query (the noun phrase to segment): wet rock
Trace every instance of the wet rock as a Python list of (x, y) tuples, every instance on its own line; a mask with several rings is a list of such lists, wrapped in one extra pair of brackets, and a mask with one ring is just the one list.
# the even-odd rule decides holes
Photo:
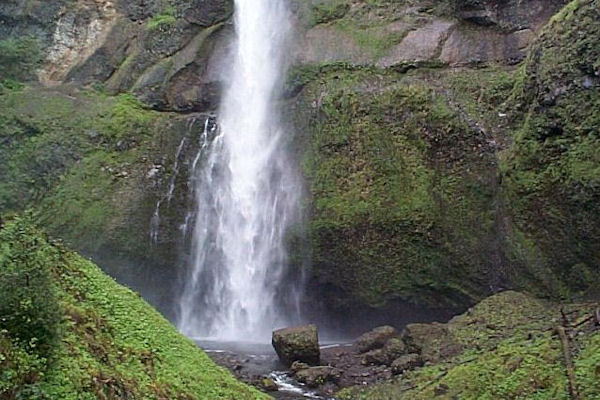
[(317, 367), (312, 367), (298, 371), (295, 375), (295, 377), (299, 382), (304, 383), (308, 386), (312, 388), (317, 387), (323, 385), (328, 382), (334, 383), (338, 382), (341, 376), (341, 371), (336, 368), (329, 366), (315, 366)]
[(371, 350), (365, 353), (361, 359), (361, 364), (364, 365), (380, 365), (385, 364), (387, 359), (386, 358), (384, 354), (382, 349), (374, 349), (376, 350)]
[(513, 30), (516, 28), (529, 25), (538, 26), (542, 24), (565, 3), (559, 0), (475, 0), (473, 1), (462, 1), (456, 2), (456, 13), (458, 17), (464, 20), (483, 27), (495, 26), (501, 29), (508, 30)]
[(207, 27), (223, 21), (230, 17), (233, 11), (233, 0), (213, 0), (209, 1), (205, 0), (193, 0), (190, 7), (184, 11), (184, 17), (186, 21), (203, 27)]
[(459, 354), (462, 350), (462, 346), (456, 342), (446, 325), (438, 323), (433, 323), (429, 324), (410, 324), (406, 326), (403, 332), (402, 337), (407, 347), (408, 351), (421, 354), (423, 361), (437, 362)]
[(384, 67), (388, 67), (400, 64), (407, 61), (416, 61), (431, 60), (435, 59), (439, 51), (440, 43), (445, 40), (451, 30), (454, 26), (453, 22), (435, 20), (429, 24), (414, 30), (408, 32), (406, 36), (401, 43), (395, 46), (390, 50), (389, 54), (378, 62), (378, 66)]
[(259, 385), (259, 387), (265, 391), (270, 392), (278, 391), (278, 387), (276, 383), (270, 378), (266, 377), (264, 377), (260, 380)]
[(391, 366), (393, 374), (400, 374), (405, 371), (419, 367), (423, 365), (423, 362), (419, 354), (412, 353), (405, 355), (401, 356), (392, 362)]
[(397, 358), (403, 354), (407, 352), (406, 346), (403, 340), (399, 338), (390, 338), (386, 343), (382, 351), (386, 359), (386, 364), (391, 364), (392, 361)]
[(434, 392), (435, 396), (441, 396), (447, 394), (449, 388), (447, 385), (443, 384), (441, 384), (434, 389)]
[(397, 331), (393, 327), (389, 326), (383, 326), (375, 328), (371, 331), (364, 334), (359, 337), (355, 342), (357, 348), (360, 353), (368, 352), (368, 351), (380, 348), (382, 348), (388, 340), (397, 335)]
[(399, 338), (392, 338), (387, 341), (382, 349), (377, 349), (369, 351), (362, 356), (361, 363), (364, 365), (389, 365), (396, 359), (406, 352), (406, 344)]
[(306, 363), (310, 365), (315, 365), (319, 364), (320, 354), (317, 329), (313, 324), (296, 327), (286, 328), (274, 331), (272, 337), (272, 344), (281, 362), (288, 366), (292, 365), (293, 361), (298, 361)]
[(301, 370), (305, 369), (310, 368), (310, 365), (307, 364), (302, 362), (296, 361), (295, 361), (291, 364), (290, 369), (291, 373), (295, 373)]

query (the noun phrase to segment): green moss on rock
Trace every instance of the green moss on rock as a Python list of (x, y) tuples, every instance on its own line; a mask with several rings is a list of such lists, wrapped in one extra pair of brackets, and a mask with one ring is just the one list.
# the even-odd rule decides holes
[(312, 100), (313, 113), (307, 128), (311, 133), (310, 147), (304, 165), (313, 198), (310, 230), (312, 239), (314, 272), (318, 280), (344, 290), (349, 298), (374, 306), (380, 305), (391, 299), (402, 299), (412, 303), (451, 307), (471, 302), (490, 290), (485, 281), (496, 273), (489, 253), (495, 245), (496, 216), (494, 212), (494, 193), (497, 187), (494, 158), (484, 135), (475, 131), (435, 88), (417, 74), (406, 76), (376, 70), (339, 68), (335, 70), (323, 69), (302, 94)]
[[(132, 95), (107, 96), (93, 91), (76, 91), (24, 87), (5, 91), (0, 96), (0, 140), (3, 144), (0, 148), (0, 213), (17, 213), (28, 207), (35, 209), (40, 222), (52, 234), (65, 240), (73, 247), (95, 259), (103, 268), (121, 281), (140, 289), (153, 304), (168, 304), (171, 293), (163, 278), (174, 274), (178, 251), (179, 225), (187, 208), (187, 170), (182, 170), (173, 182), (180, 194), (169, 206), (161, 209), (160, 246), (151, 244), (149, 232), (151, 219), (158, 201), (165, 196), (175, 171), (171, 171), (175, 152), (183, 137), (194, 133), (187, 118), (145, 110)], [(194, 140), (190, 138), (186, 141), (192, 152)]]
[(522, 79), (515, 88), (515, 97), (524, 113), (522, 125), (515, 135), (513, 145), (503, 161), (504, 186), (510, 197), (513, 215), (518, 227), (532, 244), (526, 250), (537, 263), (549, 267), (566, 285), (564, 294), (583, 292), (599, 285), (596, 278), (600, 271), (600, 141), (599, 136), (600, 114), (600, 27), (597, 22), (600, 17), (600, 1), (573, 1), (552, 19), (532, 48), (523, 68)]

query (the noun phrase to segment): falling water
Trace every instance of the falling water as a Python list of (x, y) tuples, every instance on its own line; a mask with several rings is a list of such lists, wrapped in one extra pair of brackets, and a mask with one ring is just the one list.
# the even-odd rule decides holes
[[(174, 162), (172, 169), (172, 174), (169, 180), (168, 188), (166, 196), (168, 206), (172, 199), (179, 170), (180, 157), (187, 138), (184, 136), (176, 150)], [(160, 208), (165, 197), (161, 197), (156, 203), (153, 215), (150, 224), (150, 237), (152, 244), (157, 244), (158, 240), (161, 220), (160, 215)]]
[(293, 303), (296, 291), (284, 282), (287, 262), (284, 239), (287, 229), (296, 221), (300, 188), (294, 172), (293, 162), (285, 150), (289, 136), (281, 130), (274, 104), (284, 68), (284, 52), (289, 29), (289, 15), (283, 0), (235, 0), (236, 41), (234, 46), (231, 76), (219, 112), (218, 128), (207, 123), (201, 136), (200, 151), (192, 166), (196, 208), (190, 266), (180, 301), (180, 330), (188, 336), (228, 340), (263, 341), (269, 338), (272, 329), (289, 322), (290, 312), (284, 305)]

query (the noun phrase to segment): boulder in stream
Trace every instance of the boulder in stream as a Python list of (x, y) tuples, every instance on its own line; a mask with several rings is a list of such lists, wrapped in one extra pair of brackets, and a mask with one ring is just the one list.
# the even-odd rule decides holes
[(318, 338), (318, 334), (316, 326), (311, 324), (302, 326), (286, 328), (274, 331), (272, 335), (272, 344), (279, 358), (286, 366), (290, 366), (295, 361), (299, 361), (311, 365), (319, 365), (320, 353)]

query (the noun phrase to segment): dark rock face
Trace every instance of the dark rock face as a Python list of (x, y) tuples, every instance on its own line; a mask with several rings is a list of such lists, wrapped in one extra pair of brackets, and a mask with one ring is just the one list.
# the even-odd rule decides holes
[(362, 335), (357, 339), (356, 339), (355, 343), (360, 353), (361, 352), (367, 352), (371, 350), (382, 348), (386, 343), (390, 339), (397, 335), (395, 328), (388, 326), (383, 326), (372, 329), (373, 330)]
[(230, 17), (233, 11), (233, 5), (231, 0), (196, 0), (186, 3), (191, 3), (189, 7), (183, 13), (184, 19), (190, 23), (198, 25), (202, 27), (209, 27), (225, 20)]
[(37, 37), (49, 54), (39, 78), (45, 83), (70, 82), (78, 85), (103, 84), (109, 93), (115, 94), (133, 89), (137, 96), (151, 107), (159, 110), (188, 112), (214, 110), (217, 106), (220, 93), (219, 77), (208, 74), (207, 67), (217, 42), (220, 49), (226, 48), (215, 28), (231, 17), (234, 3), (230, 0), (207, 1), (197, 0), (192, 2), (176, 1), (169, 7), (158, 1), (106, 1), (78, 0), (74, 2), (53, 0), (44, 2), (11, 1), (0, 5), (0, 39), (30, 35)]
[(50, 43), (54, 29), (58, 14), (63, 6), (69, 2), (66, 0), (40, 1), (7, 0), (0, 3), (0, 39), (30, 35), (40, 39), (47, 45)]
[(456, 1), (456, 9), (458, 17), (482, 26), (490, 26), (495, 25), (506, 30), (518, 30), (526, 28), (538, 27), (544, 23), (557, 11), (559, 7), (567, 3), (567, 0), (553, 0), (549, 1), (537, 0), (519, 1), (521, 0), (469, 0), (469, 1)]
[(320, 353), (317, 329), (315, 325), (306, 325), (302, 326), (282, 329), (273, 332), (272, 339), (272, 344), (279, 358), (286, 366), (290, 366), (293, 362), (298, 361), (306, 363), (310, 365), (319, 365)]

